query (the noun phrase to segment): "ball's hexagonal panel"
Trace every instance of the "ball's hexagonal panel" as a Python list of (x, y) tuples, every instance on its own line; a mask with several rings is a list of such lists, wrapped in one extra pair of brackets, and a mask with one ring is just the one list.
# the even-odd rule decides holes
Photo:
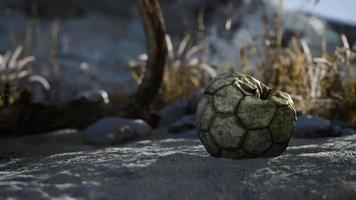
[(244, 96), (243, 95), (237, 88), (231, 85), (228, 85), (218, 90), (214, 95), (214, 105), (217, 113), (234, 113), (235, 110), (238, 104)]
[(215, 93), (218, 89), (227, 85), (229, 85), (233, 83), (236, 79), (237, 78), (233, 75), (235, 74), (228, 73), (222, 73), (215, 77), (214, 79), (209, 85), (206, 89), (206, 92), (211, 94)]
[(277, 156), (283, 153), (286, 149), (288, 145), (288, 142), (284, 142), (286, 143), (279, 143), (281, 144), (276, 143), (272, 144), (272, 146), (265, 152), (260, 156), (268, 157)]
[(278, 106), (285, 105), (293, 105), (293, 101), (290, 96), (286, 93), (278, 91), (277, 91), (273, 93), (272, 93), (269, 98), (270, 99), (275, 102)]
[(196, 119), (196, 124), (198, 128), (198, 129), (207, 131), (209, 128), (209, 126), (215, 114), (215, 112), (213, 106), (213, 100), (212, 96), (208, 95), (204, 95), (201, 99), (198, 105), (196, 113), (197, 121)]
[(253, 96), (245, 96), (240, 103), (237, 110), (237, 114), (241, 120), (247, 127), (249, 129), (254, 129), (267, 127), (270, 123), (276, 110), (277, 109), (272, 101), (268, 100), (262, 100), (257, 98)]
[(262, 153), (268, 149), (272, 144), (270, 136), (270, 134), (267, 128), (262, 128), (264, 129), (249, 130), (244, 141), (243, 145), (243, 149), (249, 153), (252, 154), (257, 155)]
[(292, 135), (296, 122), (296, 116), (295, 111), (291, 108), (287, 106), (283, 106), (277, 110), (277, 112), (273, 119), (271, 124), (269, 128), (271, 132), (274, 143), (275, 142), (279, 143), (287, 141)]
[(215, 144), (211, 137), (209, 132), (204, 131), (200, 131), (199, 133), (199, 137), (204, 146), (208, 152), (209, 153), (214, 156), (218, 156), (220, 151), (219, 147)]
[(241, 148), (239, 149), (235, 149), (237, 150), (233, 149), (225, 150), (226, 149), (221, 150), (221, 156), (227, 158), (236, 159), (247, 158), (249, 157)]
[(216, 115), (210, 128), (210, 132), (212, 137), (219, 147), (223, 149), (229, 149), (238, 148), (240, 145), (245, 134), (245, 131), (236, 118), (233, 114), (229, 115)]

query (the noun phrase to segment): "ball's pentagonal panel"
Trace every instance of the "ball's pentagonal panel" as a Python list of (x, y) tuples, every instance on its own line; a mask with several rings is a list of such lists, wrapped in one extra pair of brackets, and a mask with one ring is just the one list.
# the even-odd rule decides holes
[(239, 123), (235, 116), (233, 114), (229, 115), (216, 115), (214, 119), (210, 128), (210, 133), (214, 140), (220, 148), (224, 149), (239, 148), (240, 145), (245, 134), (245, 131)]
[(214, 104), (216, 112), (221, 113), (234, 113), (236, 107), (242, 98), (244, 97), (242, 93), (235, 87), (231, 85), (228, 85), (218, 90), (214, 95)]
[(264, 129), (249, 130), (244, 141), (243, 145), (243, 149), (249, 153), (255, 155), (261, 154), (262, 153), (268, 149), (272, 144), (271, 137), (270, 139), (270, 134), (267, 128), (262, 128)]
[(272, 101), (268, 100), (262, 100), (257, 98), (253, 96), (246, 96), (241, 102), (237, 110), (237, 114), (238, 116), (241, 120), (248, 128), (249, 129), (254, 129), (266, 127), (269, 125), (277, 108), (276, 107)]
[(277, 112), (271, 123), (270, 128), (269, 126), (272, 135), (273, 141), (277, 143), (288, 141), (290, 137), (291, 137), (295, 126), (296, 120), (296, 116), (295, 111), (291, 108), (287, 106), (283, 106), (277, 110)]
[(228, 73), (222, 73), (215, 77), (214, 79), (209, 85), (206, 90), (206, 92), (212, 94), (216, 92), (219, 89), (227, 85), (229, 85), (233, 83), (236, 79), (236, 76), (234, 74)]
[(220, 152), (220, 148), (215, 144), (209, 132), (202, 131), (200, 132), (199, 133), (199, 137), (201, 141), (205, 144), (204, 146), (206, 149), (211, 155), (218, 156)]
[(209, 128), (210, 123), (214, 116), (215, 112), (213, 106), (213, 100), (212, 96), (208, 95), (204, 95), (201, 99), (198, 105), (196, 113), (197, 121), (196, 119), (196, 124), (198, 128), (198, 129), (207, 131)]

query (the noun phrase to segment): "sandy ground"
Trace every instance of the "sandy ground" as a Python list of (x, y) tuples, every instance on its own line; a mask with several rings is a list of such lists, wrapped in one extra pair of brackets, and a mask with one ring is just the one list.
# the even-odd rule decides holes
[[(286, 152), (279, 157), (271, 158), (240, 160), (232, 160), (220, 158), (214, 158), (208, 155), (198, 139), (170, 138), (157, 135), (153, 139), (134, 142), (123, 146), (101, 148), (84, 145), (79, 145), (80, 134), (73, 134), (70, 144), (63, 145), (70, 135), (68, 131), (66, 137), (61, 134), (62, 140), (47, 136), (36, 136), (47, 142), (57, 140), (57, 143), (52, 143), (53, 149), (46, 152), (45, 147), (39, 148), (39, 144), (32, 144), (33, 149), (24, 153), (29, 146), (31, 139), (22, 139), (22, 142), (13, 140), (12, 145), (23, 143), (22, 155), (27, 157), (9, 158), (0, 159), (0, 188), (1, 198), (36, 199), (49, 199), (53, 198), (68, 199), (214, 199), (355, 199), (356, 193), (356, 135), (345, 137), (325, 139), (292, 139), (291, 143)], [(17, 157), (21, 153), (20, 149), (16, 149)], [(77, 140), (73, 139), (73, 135), (77, 135)], [(0, 152), (5, 153), (3, 148)]]

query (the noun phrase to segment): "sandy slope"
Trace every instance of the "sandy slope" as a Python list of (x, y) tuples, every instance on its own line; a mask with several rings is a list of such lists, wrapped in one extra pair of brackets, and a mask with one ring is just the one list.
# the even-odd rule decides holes
[(59, 153), (54, 155), (0, 160), (0, 188), (1, 198), (10, 197), (41, 199), (57, 198), (112, 199), (354, 199), (356, 195), (356, 135), (341, 138), (310, 140), (294, 139), (285, 154), (275, 158), (265, 159), (235, 160), (221, 159), (210, 157), (197, 139), (168, 139), (148, 140), (137, 142), (121, 147), (115, 147), (67, 153)]

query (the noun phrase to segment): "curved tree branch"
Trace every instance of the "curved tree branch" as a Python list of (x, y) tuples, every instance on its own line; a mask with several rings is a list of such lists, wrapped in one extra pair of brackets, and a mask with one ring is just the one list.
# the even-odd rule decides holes
[(108, 116), (116, 116), (140, 118), (147, 120), (152, 126), (158, 123), (157, 119), (151, 114), (149, 109), (158, 93), (162, 82), (166, 57), (167, 52), (165, 40), (166, 32), (164, 22), (158, 0), (138, 0), (139, 9), (145, 32), (148, 51), (148, 59), (146, 65), (146, 69), (143, 80), (137, 91), (131, 104), (127, 107), (118, 107), (121, 105), (111, 104), (106, 105), (79, 101), (74, 101), (63, 103), (35, 103), (28, 101), (17, 104), (6, 106), (0, 108), (0, 136), (14, 136), (28, 134), (36, 134), (64, 128), (76, 128), (81, 129), (101, 118)]
[(148, 110), (158, 93), (161, 86), (162, 78), (163, 80), (164, 69), (167, 51), (165, 39), (166, 34), (166, 30), (162, 14), (158, 0), (138, 0), (139, 9), (145, 32), (146, 39), (147, 43), (148, 55), (148, 59), (146, 65), (144, 77), (142, 82), (139, 86), (135, 96), (135, 109), (139, 109)]

